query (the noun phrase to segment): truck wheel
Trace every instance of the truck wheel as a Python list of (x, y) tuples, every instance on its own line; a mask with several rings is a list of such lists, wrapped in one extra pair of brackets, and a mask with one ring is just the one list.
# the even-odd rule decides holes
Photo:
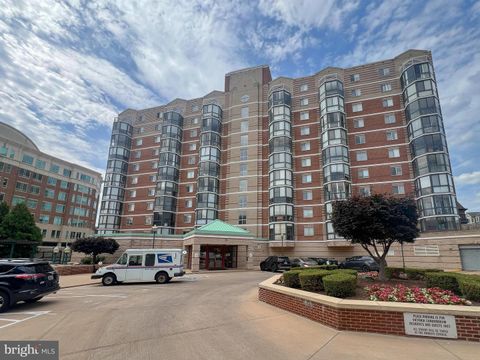
[(115, 284), (116, 282), (116, 278), (114, 274), (107, 274), (102, 277), (102, 284), (105, 286), (110, 286)]
[(6, 312), (10, 307), (10, 299), (9, 295), (5, 292), (4, 291), (0, 291), (0, 313)]
[(170, 281), (171, 278), (169, 277), (167, 273), (162, 271), (162, 272), (157, 273), (155, 279), (158, 284), (164, 284)]

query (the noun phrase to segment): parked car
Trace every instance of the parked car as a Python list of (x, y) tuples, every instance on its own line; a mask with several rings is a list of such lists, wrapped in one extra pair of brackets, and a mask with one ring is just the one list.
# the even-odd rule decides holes
[(319, 264), (314, 260), (307, 258), (295, 258), (291, 260), (291, 266), (292, 268), (297, 267), (306, 268), (316, 266)]
[(263, 271), (270, 271), (275, 272), (279, 270), (283, 270), (285, 271), (290, 270), (291, 266), (291, 263), (288, 257), (284, 256), (270, 256), (260, 263), (260, 269)]
[(6, 311), (17, 302), (23, 301), (27, 303), (34, 303), (49, 294), (54, 293), (59, 289), (59, 276), (55, 270), (51, 267), (48, 261), (31, 259), (0, 259), (0, 313)]
[(155, 281), (160, 284), (168, 283), (174, 277), (182, 277), (185, 273), (183, 267), (183, 256), (186, 252), (181, 249), (127, 249), (120, 257), (116, 263), (99, 268), (91, 277), (93, 279), (102, 279), (103, 286), (110, 286), (118, 283), (141, 282), (151, 282)]
[(353, 256), (355, 257), (348, 258), (344, 261), (339, 264), (339, 268), (353, 269), (360, 270), (365, 272), (372, 271), (378, 271), (379, 267), (373, 258), (369, 256)]
[(336, 259), (328, 258), (315, 257), (311, 258), (308, 258), (314, 261), (319, 265), (338, 265), (338, 261)]

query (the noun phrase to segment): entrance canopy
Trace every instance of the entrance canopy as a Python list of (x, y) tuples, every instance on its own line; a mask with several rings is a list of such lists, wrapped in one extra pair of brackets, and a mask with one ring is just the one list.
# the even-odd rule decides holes
[(224, 237), (228, 237), (233, 236), (247, 238), (253, 238), (253, 234), (247, 230), (227, 223), (217, 219), (217, 220), (202, 226), (184, 235), (185, 239), (195, 235), (199, 236), (206, 235), (216, 235)]

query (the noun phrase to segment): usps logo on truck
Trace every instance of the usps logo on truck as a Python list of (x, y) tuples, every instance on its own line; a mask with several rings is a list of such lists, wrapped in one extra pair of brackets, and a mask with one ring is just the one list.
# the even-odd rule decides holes
[(171, 254), (157, 254), (157, 260), (159, 264), (166, 264), (174, 262)]

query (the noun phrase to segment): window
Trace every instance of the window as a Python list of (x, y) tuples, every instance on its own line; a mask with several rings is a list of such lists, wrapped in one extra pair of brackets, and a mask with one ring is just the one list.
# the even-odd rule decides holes
[(303, 111), (301, 112), (300, 113), (300, 120), (308, 120), (309, 118), (309, 112), (307, 111)]
[(37, 200), (32, 199), (28, 199), (26, 203), (26, 206), (30, 209), (36, 209), (37, 205)]
[(359, 161), (364, 161), (368, 160), (367, 151), (357, 151), (356, 154), (356, 160)]
[(309, 104), (309, 102), (308, 98), (304, 98), (300, 100), (300, 104), (301, 106), (305, 106)]
[(314, 227), (312, 226), (304, 226), (304, 236), (313, 236), (314, 234)]
[(139, 138), (141, 139), (136, 139), (136, 144), (137, 146), (141, 146), (143, 143), (143, 139)]
[(129, 212), (133, 212), (135, 209), (135, 205), (134, 203), (130, 203), (128, 206), (128, 210)]
[(195, 175), (195, 171), (193, 169), (192, 171), (188, 171), (187, 174), (187, 178), (189, 179), (193, 179)]
[(241, 135), (240, 140), (240, 144), (241, 146), (245, 146), (248, 145), (248, 135)]
[(242, 107), (241, 110), (241, 117), (243, 118), (247, 118), (249, 115), (249, 108), (247, 107)]
[(145, 129), (144, 127), (140, 127), (138, 130), (138, 133), (144, 133)]
[(193, 151), (196, 150), (196, 143), (190, 143), (189, 146), (189, 151)]
[(159, 136), (155, 136), (154, 139), (154, 143), (160, 143), (161, 139), (161, 137)]
[(52, 207), (52, 203), (50, 202), (43, 202), (42, 205), (42, 211), (51, 211)]
[(58, 213), (64, 213), (65, 209), (65, 205), (59, 204), (56, 205), (56, 210), (54, 210)]
[(132, 177), (131, 184), (137, 184), (138, 182), (138, 177)]
[(185, 207), (188, 208), (192, 208), (193, 204), (193, 203), (192, 199), (189, 199), (185, 200)]
[(41, 223), (48, 224), (49, 222), (49, 215), (43, 215), (43, 214), (39, 216), (39, 222)]
[(143, 255), (129, 255), (128, 266), (142, 266)]
[(55, 191), (50, 189), (45, 189), (45, 197), (47, 198), (51, 198), (51, 199), (55, 198)]
[(63, 181), (63, 179), (60, 183), (60, 188), (63, 189), (68, 189), (69, 185), (68, 187), (69, 183), (67, 181)]
[(156, 182), (157, 178), (156, 180), (156, 175), (150, 175), (149, 178), (150, 182)]
[(393, 184), (392, 187), (392, 193), (395, 194), (405, 194), (405, 191), (404, 184)]
[(379, 75), (382, 76), (388, 76), (390, 73), (390, 69), (388, 68), (383, 68), (379, 69)]
[(354, 97), (362, 96), (361, 95), (361, 89), (353, 89), (351, 92), (351, 96)]
[(303, 126), (302, 128), (301, 126), (300, 132), (302, 136), (305, 136), (310, 134), (310, 127), (308, 126)]
[(367, 169), (359, 169), (358, 172), (358, 177), (361, 179), (368, 178), (369, 176), (369, 170)]
[(400, 157), (400, 152), (399, 148), (392, 148), (388, 150), (388, 154), (389, 158), (396, 158)]
[(126, 220), (126, 224), (128, 225), (132, 225), (133, 223), (133, 218), (131, 217), (127, 217)]
[(150, 188), (148, 191), (148, 195), (151, 196), (155, 196), (155, 188)]
[(130, 193), (129, 194), (131, 198), (135, 198), (136, 196), (136, 190), (130, 190)]
[(352, 112), (359, 112), (363, 111), (363, 107), (362, 103), (355, 103), (353, 104), (352, 105)]
[(352, 82), (356, 82), (360, 81), (360, 75), (358, 74), (354, 74), (350, 75), (350, 81)]
[(307, 157), (309, 158), (303, 158), (301, 159), (301, 163), (302, 167), (310, 167), (311, 165), (311, 158)]
[(155, 265), (155, 254), (146, 254), (145, 257), (145, 266), (149, 266), (151, 267)]
[(304, 92), (308, 90), (308, 84), (302, 84), (300, 87), (300, 92)]
[(191, 111), (194, 112), (195, 112), (199, 110), (199, 106), (195, 104), (193, 106), (192, 104)]
[(194, 156), (189, 156), (188, 159), (188, 164), (190, 165), (194, 165), (196, 161), (196, 157)]
[(385, 108), (394, 106), (393, 105), (393, 99), (391, 98), (386, 98), (382, 100), (383, 106)]
[(140, 167), (140, 165), (138, 164), (133, 164), (133, 171), (139, 171)]
[(147, 205), (147, 210), (153, 210), (154, 206), (154, 203), (152, 202), (148, 202)]
[(192, 193), (193, 191), (193, 184), (188, 184), (187, 186), (186, 184), (186, 189), (187, 193)]
[(396, 166), (391, 166), (391, 175), (393, 176), (397, 176), (402, 175), (402, 167), (399, 165), (394, 165)]
[(67, 194), (64, 192), (59, 192), (58, 195), (57, 199), (60, 201), (66, 201)]
[(16, 185), (16, 190), (23, 192), (27, 192), (28, 184), (26, 183), (21, 182), (17, 182)]
[(313, 194), (312, 190), (304, 190), (303, 193), (303, 200), (308, 201), (308, 200), (312, 200), (313, 198)]
[(22, 162), (27, 164), (29, 165), (33, 165), (34, 158), (32, 156), (25, 154), (23, 154), (22, 161)]
[(303, 212), (303, 217), (306, 218), (312, 218), (313, 216), (313, 208), (309, 207), (304, 207)]
[(248, 180), (244, 179), (243, 179), (239, 181), (239, 191), (242, 192), (248, 191)]
[(359, 189), (359, 195), (362, 196), (370, 196), (371, 192), (370, 186), (360, 186)]
[(192, 138), (197, 136), (197, 129), (193, 129), (191, 130), (190, 131), (190, 137), (192, 137)]
[(184, 223), (191, 223), (192, 221), (192, 215), (190, 214), (185, 214), (184, 213), (183, 218)]
[(8, 178), (3, 178), (2, 182), (2, 186), (5, 188), (7, 187), (8, 183)]
[(29, 193), (36, 194), (40, 194), (40, 188), (39, 186), (31, 185), (30, 185), (29, 189)]
[(246, 148), (241, 148), (240, 151), (240, 160), (245, 161), (243, 160), (248, 160), (248, 149)]
[(36, 159), (35, 166), (36, 168), (41, 169), (45, 169), (46, 167), (46, 161), (40, 160), (41, 159)]
[(249, 122), (247, 121), (241, 121), (240, 131), (243, 132), (247, 132), (249, 128)]
[(248, 164), (244, 163), (241, 163), (240, 166), (240, 176), (247, 176), (248, 174)]
[(391, 84), (389, 83), (384, 83), (386, 84), (382, 84), (381, 87), (381, 91), (383, 92), (387, 92), (392, 90)]
[(134, 157), (138, 159), (139, 158), (141, 158), (141, 151), (135, 151), (134, 156)]
[(199, 120), (197, 117), (195, 118), (193, 118), (192, 121), (192, 125), (194, 125), (198, 124)]
[(239, 198), (239, 206), (240, 208), (244, 208), (247, 207), (247, 196), (245, 195), (240, 195)]
[(384, 117), (385, 124), (392, 124), (396, 122), (395, 114), (386, 114)]
[(153, 161), (152, 163), (151, 161), (151, 168), (153, 169), (157, 169), (158, 167), (158, 163), (157, 161)]
[(363, 128), (364, 126), (364, 119), (362, 118), (358, 118), (353, 120), (354, 128)]
[(152, 216), (146, 216), (145, 219), (145, 224), (148, 225), (152, 225)]
[(238, 223), (239, 225), (243, 225), (247, 223), (247, 218), (245, 213), (240, 213), (238, 216)]
[(311, 183), (312, 181), (312, 175), (310, 174), (303, 174), (302, 177), (302, 183)]
[(390, 130), (386, 131), (386, 139), (389, 141), (397, 140), (398, 139), (398, 135), (397, 130)]
[(365, 144), (366, 141), (365, 136), (364, 134), (358, 134), (360, 135), (355, 135), (355, 144)]
[(301, 151), (309, 151), (311, 149), (309, 140), (308, 142), (302, 142), (301, 145)]

